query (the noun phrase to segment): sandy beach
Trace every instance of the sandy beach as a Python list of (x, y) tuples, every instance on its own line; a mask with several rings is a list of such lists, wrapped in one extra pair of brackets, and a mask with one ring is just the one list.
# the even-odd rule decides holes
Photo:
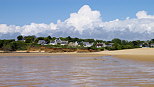
[(136, 49), (128, 49), (124, 50), (112, 51), (108, 51), (98, 52), (98, 54), (102, 54), (114, 56), (119, 58), (130, 59), (141, 61), (154, 61), (154, 48), (140, 48)]
[(19, 51), (12, 53), (0, 53), (0, 56), (54, 56), (65, 55), (69, 56), (67, 55), (74, 56), (79, 56), (83, 57), (81, 56), (85, 57), (88, 56), (86, 57), (97, 56), (112, 56), (120, 58), (130, 59), (144, 61), (154, 61), (154, 48), (138, 48), (136, 49), (128, 49), (124, 50), (110, 51), (93, 52), (85, 53), (69, 52), (61, 53), (46, 53), (42, 52), (40, 53), (33, 51), (35, 52), (26, 53), (26, 51)]

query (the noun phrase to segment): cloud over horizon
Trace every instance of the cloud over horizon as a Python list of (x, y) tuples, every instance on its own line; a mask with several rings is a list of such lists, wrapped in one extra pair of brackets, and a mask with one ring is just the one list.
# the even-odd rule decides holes
[(146, 11), (138, 11), (136, 14), (136, 18), (129, 18), (129, 17), (124, 20), (121, 20), (117, 19), (112, 21), (106, 22), (102, 21), (103, 18), (102, 17), (99, 11), (95, 10), (93, 11), (88, 5), (84, 5), (84, 6), (80, 8), (78, 12), (74, 13), (71, 13), (69, 18), (62, 22), (59, 19), (56, 24), (52, 23), (48, 24), (41, 24), (31, 23), (30, 25), (18, 26), (14, 25), (0, 24), (0, 39), (15, 38), (19, 35), (30, 35), (43, 36), (47, 36), (49, 35), (58, 37), (63, 36), (65, 37), (68, 36), (83, 38), (93, 38), (97, 39), (110, 40), (114, 38), (117, 38), (129, 40), (136, 40), (140, 39), (141, 40), (145, 40), (154, 38), (154, 15), (148, 15)]

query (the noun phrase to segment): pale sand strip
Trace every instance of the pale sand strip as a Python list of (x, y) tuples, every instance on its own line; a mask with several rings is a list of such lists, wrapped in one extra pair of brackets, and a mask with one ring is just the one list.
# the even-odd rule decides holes
[(24, 51), (16, 53), (0, 53), (0, 56), (57, 56), (62, 55), (77, 56), (86, 57), (101, 56), (114, 56), (119, 58), (132, 59), (137, 60), (150, 61), (154, 61), (154, 48), (140, 48), (136, 49), (129, 49), (125, 50), (111, 51), (94, 52), (92, 53), (82, 53), (70, 52), (66, 53), (68, 52), (64, 53), (37, 53), (39, 52), (26, 53), (26, 50), (24, 54)]
[(139, 48), (137, 49), (130, 49), (124, 50), (112, 51), (108, 51), (98, 52), (98, 54), (104, 54), (114, 56), (120, 58), (126, 59), (130, 59), (142, 61), (154, 61), (154, 48)]

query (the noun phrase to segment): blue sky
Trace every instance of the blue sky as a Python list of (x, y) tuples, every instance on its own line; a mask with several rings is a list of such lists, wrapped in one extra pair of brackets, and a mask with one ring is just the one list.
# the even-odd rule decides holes
[(136, 11), (137, 12), (143, 10), (147, 11), (149, 15), (150, 14), (154, 14), (154, 0), (0, 0), (0, 24), (17, 25), (24, 25), (29, 24), (33, 22), (38, 23), (44, 23), (48, 24), (52, 22), (56, 23), (59, 19), (63, 21), (68, 18), (69, 18), (70, 14), (70, 13), (77, 12), (82, 6), (87, 4), (88, 5), (94, 10), (97, 10), (101, 12), (102, 17), (103, 21), (110, 21), (115, 19), (119, 19), (123, 20), (127, 17), (135, 18)]

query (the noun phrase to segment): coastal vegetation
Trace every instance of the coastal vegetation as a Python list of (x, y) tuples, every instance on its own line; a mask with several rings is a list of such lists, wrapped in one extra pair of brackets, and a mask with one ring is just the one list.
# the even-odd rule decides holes
[(73, 38), (69, 36), (67, 37), (59, 37), (58, 39), (55, 37), (47, 36), (49, 37), (43, 37), (29, 36), (25, 36), (19, 35), (15, 41), (15, 39), (5, 40), (0, 40), (0, 50), (7, 51), (32, 50), (45, 50), (47, 52), (56, 52), (58, 50), (59, 50), (58, 52), (73, 52), (78, 50), (83, 51), (87, 51), (92, 52), (96, 51), (111, 50), (116, 50), (129, 49), (145, 47), (153, 47), (154, 39), (145, 41), (135, 40), (137, 41), (131, 41), (123, 40), (116, 38), (110, 41), (106, 41), (93, 39), (89, 39)]

